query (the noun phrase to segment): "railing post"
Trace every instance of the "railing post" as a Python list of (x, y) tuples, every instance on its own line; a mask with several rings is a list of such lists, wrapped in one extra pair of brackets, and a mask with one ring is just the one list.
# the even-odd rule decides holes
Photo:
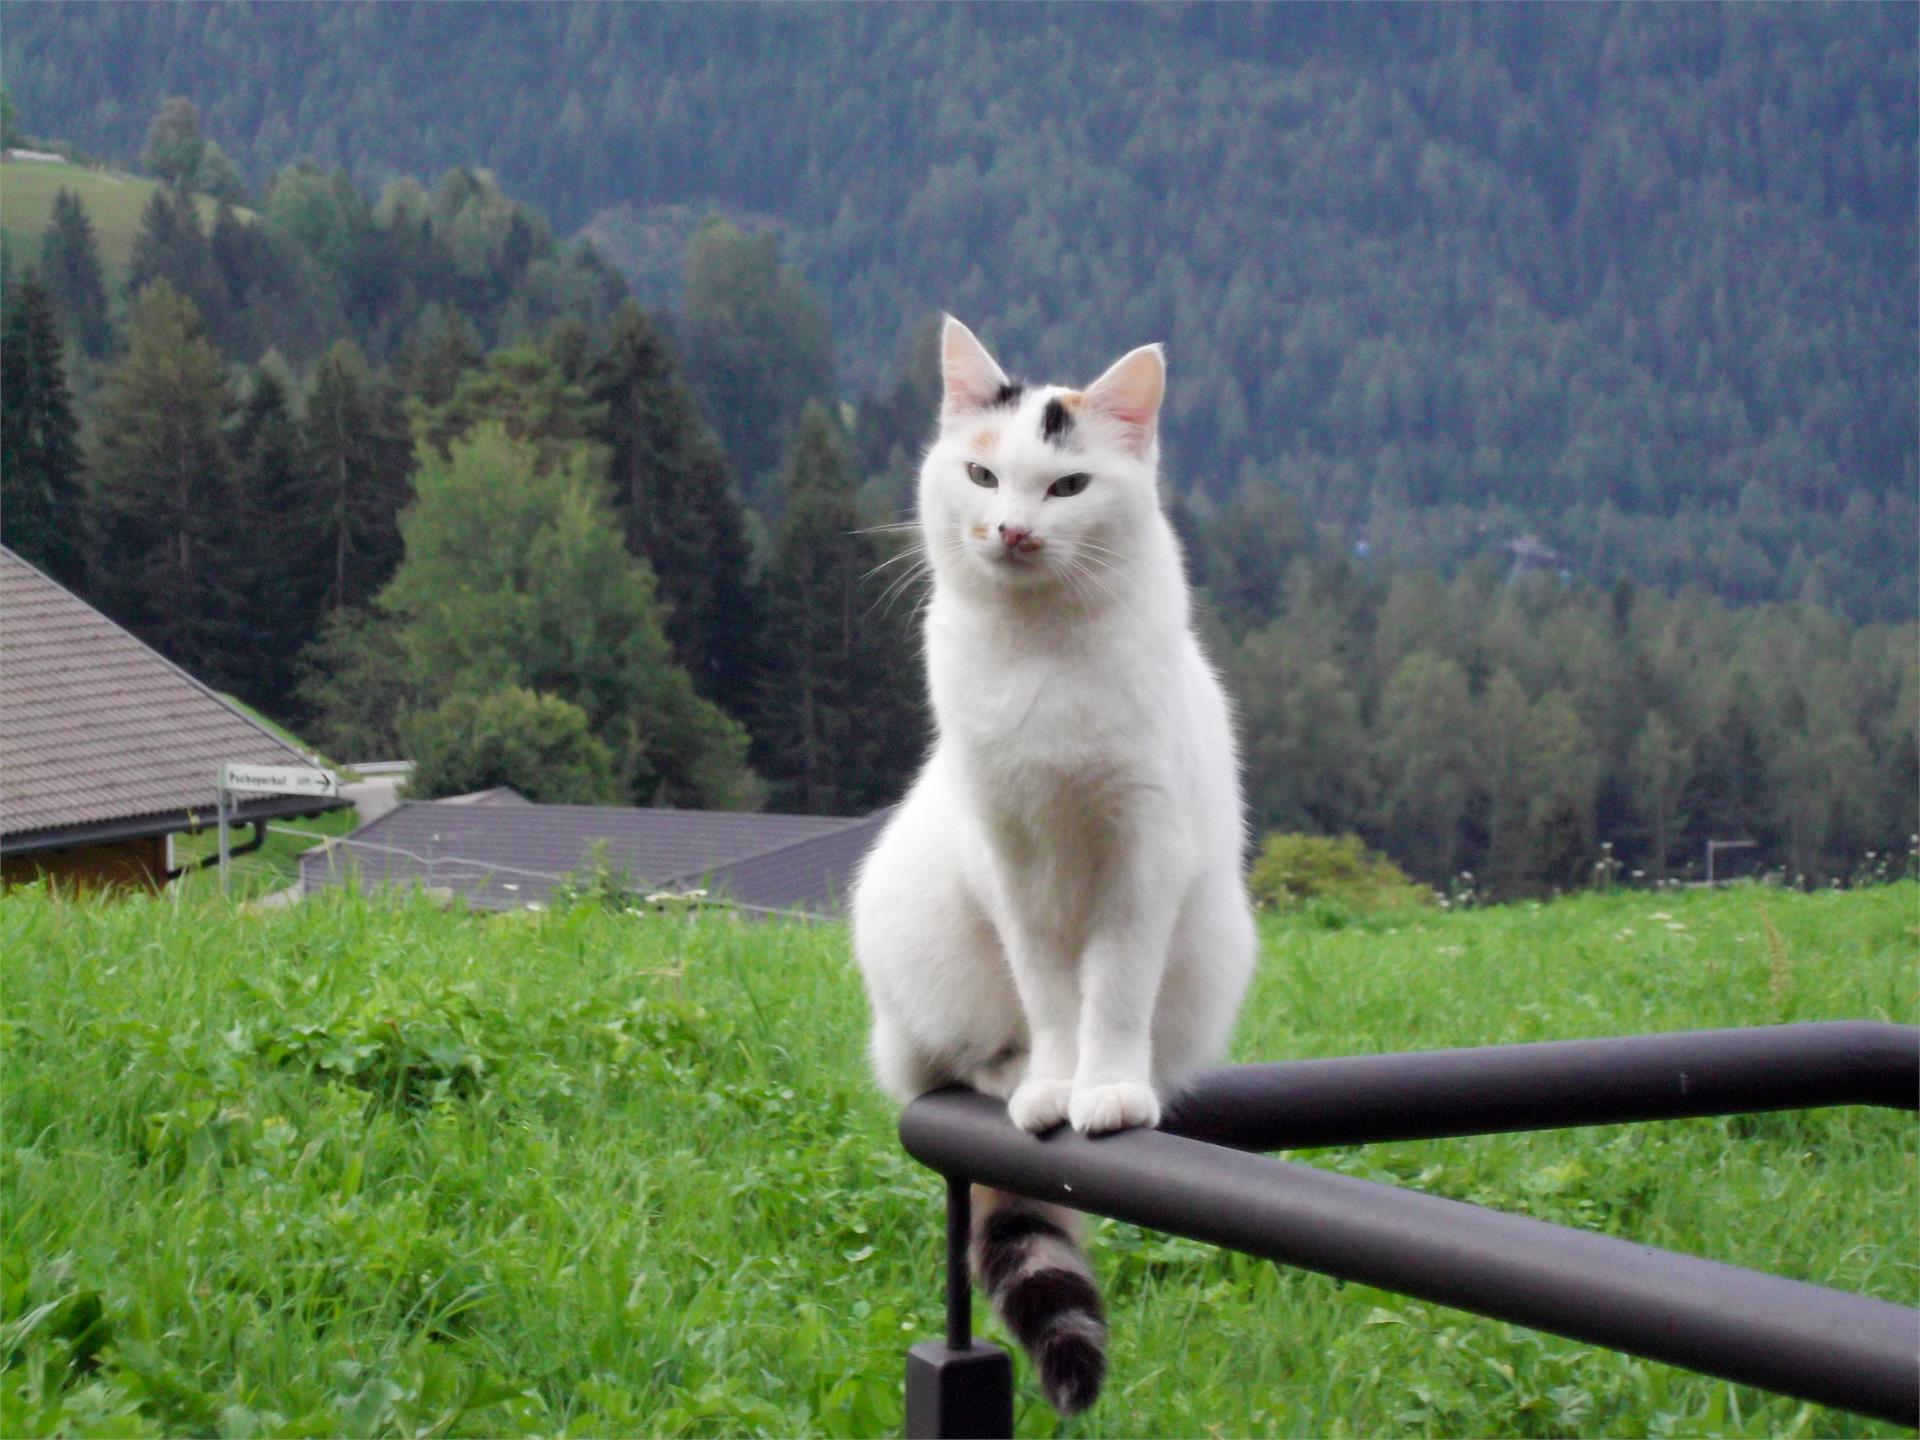
[(926, 1341), (912, 1347), (907, 1356), (905, 1434), (908, 1440), (1004, 1440), (1012, 1435), (1012, 1369), (1009, 1355), (996, 1347), (973, 1340), (971, 1329), (971, 1294), (968, 1259), (970, 1202), (968, 1182), (961, 1178), (948, 1176), (946, 1212), (946, 1334), (943, 1341)]

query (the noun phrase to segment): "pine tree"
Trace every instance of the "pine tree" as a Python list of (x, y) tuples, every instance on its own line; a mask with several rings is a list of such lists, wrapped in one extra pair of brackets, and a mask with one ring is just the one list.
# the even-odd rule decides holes
[(1539, 883), (1553, 890), (1570, 890), (1589, 884), (1596, 846), (1595, 801), (1600, 781), (1600, 763), (1593, 737), (1566, 696), (1555, 689), (1540, 697), (1531, 708), (1527, 782), (1529, 794), (1528, 818), (1532, 873)]
[(240, 668), (234, 650), (239, 607), (234, 533), (237, 521), (222, 425), (229, 403), (224, 368), (191, 303), (161, 279), (140, 293), (130, 315), (127, 354), (107, 375), (94, 430), (90, 498), (94, 518), (88, 587), (106, 611), (208, 684), (231, 689)]
[(914, 650), (899, 614), (875, 605), (879, 587), (866, 583), (885, 554), (864, 535), (837, 433), (823, 406), (808, 406), (787, 467), (785, 519), (766, 575), (772, 662), (757, 737), (763, 770), (774, 783), (780, 808), (823, 814), (858, 814), (898, 797), (921, 757), (924, 732), (918, 705)]
[(1685, 740), (1658, 709), (1651, 711), (1629, 754), (1628, 769), (1636, 810), (1646, 832), (1646, 870), (1657, 878), (1666, 876), (1674, 837), (1687, 821), (1680, 808), (1692, 770), (1692, 757)]
[(127, 291), (135, 296), (155, 281), (165, 280), (194, 306), (202, 324), (211, 332), (219, 332), (225, 324), (230, 303), (191, 197), (162, 187), (154, 191), (144, 210), (128, 264)]
[(1475, 804), (1481, 841), (1481, 877), (1488, 892), (1503, 896), (1527, 892), (1533, 880), (1529, 810), (1531, 705), (1523, 687), (1510, 671), (1502, 667), (1485, 686), (1475, 705), (1473, 747), (1477, 776)]
[(1422, 649), (1411, 654), (1396, 668), (1381, 697), (1374, 752), (1381, 771), (1380, 829), (1384, 848), (1421, 878), (1441, 884), (1453, 876), (1462, 850), (1462, 828), (1476, 789), (1476, 769), (1469, 745), (1473, 712), (1465, 674), (1455, 661)]
[(759, 494), (772, 482), (809, 402), (831, 404), (836, 390), (831, 328), (824, 302), (791, 267), (780, 264), (777, 239), (769, 233), (748, 237), (729, 224), (715, 220), (702, 228), (688, 248), (684, 310), (689, 377), (751, 497)]
[(423, 315), (421, 329), (425, 340), (415, 342), (407, 363), (402, 367), (403, 385), (413, 403), (428, 411), (447, 405), (453, 399), (464, 376), (482, 366), (485, 356), (460, 312), (452, 307), (437, 311), (431, 306), (427, 315)]
[(1365, 730), (1344, 653), (1344, 629), (1337, 607), (1314, 579), (1310, 564), (1302, 558), (1288, 572), (1286, 609), (1281, 619), (1248, 637), (1234, 654), (1230, 674), (1246, 739), (1244, 758), (1248, 799), (1260, 827), (1325, 834), (1356, 833), (1366, 820), (1372, 799)]
[(94, 231), (83, 206), (73, 192), (62, 187), (56, 194), (49, 226), (42, 236), (42, 273), (48, 289), (53, 293), (82, 352), (94, 359), (104, 358), (110, 351), (113, 338), (102, 268)]
[(217, 143), (210, 141), (206, 144), (193, 180), (193, 189), (227, 205), (246, 205), (248, 198), (245, 183), (237, 168)]
[(452, 399), (436, 408), (415, 407), (415, 429), (422, 442), (446, 456), (453, 441), (471, 432), (478, 424), (497, 420), (512, 438), (532, 444), (546, 456), (559, 456), (582, 444), (596, 444), (605, 424), (605, 412), (583, 385), (572, 382), (550, 352), (533, 345), (517, 345), (492, 352), (483, 367), (462, 374)]
[(613, 498), (624, 522), (628, 548), (651, 563), (668, 610), (666, 628), (677, 658), (690, 671), (701, 693), (738, 718), (751, 715), (762, 665), (763, 612), (761, 598), (749, 575), (751, 556), (742, 506), (731, 487), (724, 453), (698, 413), (661, 337), (637, 305), (627, 302), (615, 313), (606, 348), (589, 377), (593, 397), (605, 410), (599, 437), (609, 446)]
[(255, 292), (259, 287), (259, 277), (255, 274), (258, 254), (253, 232), (257, 228), (241, 222), (232, 206), (224, 201), (217, 208), (214, 223), (208, 239), (208, 256), (222, 293), (228, 303), (219, 339), (224, 352), (246, 356), (257, 355), (261, 349), (256, 321), (264, 317), (259, 313), (269, 307), (259, 305)]
[(227, 353), (253, 359), (273, 350), (299, 361), (318, 354), (345, 328), (337, 307), (327, 300), (311, 265), (291, 241), (260, 222), (243, 220), (230, 204), (221, 203), (207, 245), (222, 294), (227, 302), (227, 317), (218, 337)]
[(313, 487), (299, 427), (291, 411), (288, 384), (274, 367), (254, 370), (230, 437), (236, 503), (244, 522), (238, 564), (245, 581), (249, 666), (238, 692), (254, 707), (289, 723), (303, 718), (296, 694), (298, 654), (315, 637), (320, 623), (324, 557), (307, 533)]
[(0, 532), (11, 549), (67, 586), (78, 589), (84, 578), (84, 500), (76, 424), (67, 387), (59, 328), (50, 294), (30, 269), (10, 289), (0, 330), (0, 514)]
[(309, 543), (321, 552), (313, 563), (321, 575), (320, 602), (323, 609), (364, 604), (384, 585), (402, 556), (397, 517), (408, 499), (412, 452), (406, 421), (396, 395), (370, 369), (353, 343), (343, 340), (330, 348), (315, 367), (307, 392), (302, 433), (305, 468), (312, 486), (302, 517)]

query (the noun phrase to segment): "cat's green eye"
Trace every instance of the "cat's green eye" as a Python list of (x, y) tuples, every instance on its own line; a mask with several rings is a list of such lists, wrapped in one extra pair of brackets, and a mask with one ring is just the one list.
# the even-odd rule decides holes
[(997, 488), (997, 478), (993, 472), (974, 462), (968, 462), (966, 467), (969, 478), (977, 485), (983, 488), (992, 489)]
[(1083, 472), (1077, 472), (1060, 478), (1051, 485), (1047, 492), (1050, 497), (1067, 498), (1081, 493), (1088, 485), (1091, 477)]

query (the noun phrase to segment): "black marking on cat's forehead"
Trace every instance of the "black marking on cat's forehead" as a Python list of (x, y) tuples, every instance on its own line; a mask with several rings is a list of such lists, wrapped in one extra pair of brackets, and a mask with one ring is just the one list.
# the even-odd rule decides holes
[(1040, 431), (1042, 439), (1050, 442), (1059, 442), (1071, 432), (1074, 423), (1073, 416), (1060, 397), (1056, 396), (1047, 401), (1042, 414)]
[(1023, 382), (1010, 380), (1002, 384), (984, 408), (996, 408), (1008, 406), (1017, 406), (1025, 392), (1026, 387)]

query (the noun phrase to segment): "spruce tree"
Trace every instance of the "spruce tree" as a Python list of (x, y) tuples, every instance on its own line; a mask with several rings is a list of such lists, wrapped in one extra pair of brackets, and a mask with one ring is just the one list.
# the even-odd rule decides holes
[(689, 376), (750, 497), (760, 496), (777, 478), (777, 471), (808, 403), (832, 404), (836, 388), (831, 326), (824, 301), (791, 267), (780, 263), (777, 237), (765, 233), (749, 237), (728, 223), (715, 220), (696, 234), (687, 251), (684, 317)]
[(1478, 784), (1478, 773), (1470, 747), (1473, 712), (1465, 673), (1454, 660), (1422, 649), (1408, 656), (1396, 669), (1381, 696), (1374, 752), (1380, 772), (1379, 831), (1391, 853), (1419, 877), (1440, 884), (1452, 877), (1461, 854), (1462, 826)]
[(207, 240), (202, 231), (193, 198), (162, 187), (154, 191), (144, 210), (129, 261), (127, 284), (128, 292), (135, 295), (157, 280), (165, 280), (194, 306), (203, 326), (216, 333), (225, 325), (230, 302)]
[(216, 142), (209, 141), (203, 150), (192, 188), (226, 205), (246, 205), (248, 197), (245, 183), (237, 168)]
[(317, 355), (346, 329), (344, 319), (325, 294), (314, 267), (293, 241), (260, 222), (243, 220), (229, 204), (219, 205), (207, 246), (228, 314), (219, 336), (228, 353), (255, 359), (272, 349), (299, 362)]
[(208, 238), (208, 257), (227, 305), (218, 339), (226, 353), (253, 357), (266, 347), (260, 342), (258, 321), (271, 306), (258, 304), (257, 293), (260, 277), (255, 274), (259, 253), (253, 232), (257, 227), (244, 224), (230, 204), (223, 201), (217, 208), (214, 223)]
[(1631, 786), (1635, 810), (1644, 830), (1646, 870), (1658, 879), (1667, 875), (1674, 837), (1687, 821), (1681, 806), (1692, 772), (1692, 756), (1686, 740), (1657, 708), (1650, 712), (1628, 755), (1628, 778)]
[(390, 577), (402, 554), (397, 517), (408, 499), (412, 452), (405, 416), (390, 387), (373, 373), (351, 341), (334, 344), (316, 365), (308, 387), (302, 431), (304, 467), (312, 483), (303, 516), (307, 544), (319, 551), (312, 562), (321, 576), (320, 605), (325, 609), (366, 603)]
[(498, 421), (514, 439), (528, 442), (551, 458), (582, 444), (596, 445), (605, 420), (604, 411), (581, 384), (574, 384), (549, 351), (533, 345), (519, 345), (494, 351), (482, 367), (462, 374), (452, 399), (437, 408), (415, 407), (415, 429), (422, 442), (446, 456), (453, 441), (487, 421)]
[(295, 692), (298, 654), (316, 635), (320, 620), (325, 553), (309, 532), (313, 486), (299, 427), (291, 410), (288, 384), (274, 367), (261, 367), (252, 373), (231, 436), (235, 494), (243, 525), (238, 564), (245, 581), (250, 666), (239, 691), (253, 706), (278, 719), (291, 722), (303, 718)]
[(771, 661), (757, 734), (761, 767), (774, 784), (778, 808), (818, 814), (858, 814), (898, 797), (921, 757), (924, 734), (912, 646), (902, 614), (877, 603), (881, 587), (869, 581), (886, 554), (864, 534), (837, 431), (823, 406), (811, 405), (806, 409), (786, 471), (786, 516), (766, 575)]
[(590, 376), (591, 394), (606, 413), (599, 435), (609, 448), (613, 498), (624, 522), (628, 548), (651, 563), (668, 609), (666, 629), (678, 660), (690, 671), (700, 692), (738, 718), (751, 715), (763, 661), (761, 597), (749, 574), (751, 555), (743, 508), (731, 487), (726, 459), (713, 433), (703, 422), (662, 338), (638, 306), (628, 301), (615, 313), (605, 350)]
[(423, 316), (420, 329), (425, 338), (411, 343), (408, 361), (402, 368), (403, 385), (413, 403), (429, 411), (444, 406), (453, 399), (464, 376), (482, 366), (485, 357), (460, 311), (450, 307), (440, 311), (433, 307)]
[(72, 191), (63, 188), (56, 195), (49, 225), (42, 237), (42, 273), (48, 289), (52, 292), (81, 351), (93, 359), (105, 358), (111, 348), (113, 338), (102, 268), (95, 235), (85, 209)]
[(94, 517), (88, 587), (106, 611), (205, 682), (230, 689), (240, 668), (235, 652), (244, 568), (236, 554), (237, 516), (222, 425), (230, 400), (222, 363), (190, 302), (162, 279), (141, 291), (130, 314), (127, 355), (107, 373), (94, 430), (89, 504)]
[(1344, 651), (1345, 634), (1335, 601), (1315, 579), (1310, 563), (1296, 559), (1287, 579), (1284, 617), (1247, 637), (1232, 655), (1231, 679), (1241, 699), (1239, 711), (1245, 737), (1243, 758), (1248, 803), (1261, 827), (1326, 834), (1355, 833), (1364, 823), (1373, 800), (1361, 708)]
[(0, 330), (0, 514), (0, 533), (8, 547), (67, 586), (79, 588), (84, 577), (82, 537), (85, 517), (77, 430), (66, 381), (58, 322), (49, 291), (29, 269), (10, 289)]

